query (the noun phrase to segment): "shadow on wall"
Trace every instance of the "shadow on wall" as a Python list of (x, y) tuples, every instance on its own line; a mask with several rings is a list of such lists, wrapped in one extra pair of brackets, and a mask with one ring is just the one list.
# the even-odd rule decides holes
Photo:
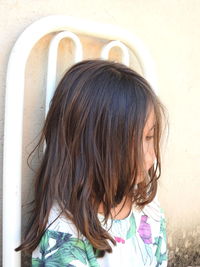
[(199, 226), (195, 227), (197, 228), (187, 232), (183, 229), (179, 229), (176, 233), (170, 234), (170, 233), (167, 235), (173, 237), (172, 242), (168, 242), (169, 256), (169, 258), (168, 267), (200, 267), (200, 241), (198, 237), (199, 235), (199, 231), (200, 227)]

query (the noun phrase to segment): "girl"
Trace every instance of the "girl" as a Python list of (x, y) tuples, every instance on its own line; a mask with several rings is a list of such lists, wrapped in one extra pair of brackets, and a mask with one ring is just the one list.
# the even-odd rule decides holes
[(103, 267), (118, 266), (134, 267), (151, 266), (167, 266), (166, 226), (163, 212), (156, 197), (157, 189), (157, 183), (161, 170), (160, 151), (159, 147), (163, 125), (164, 108), (146, 80), (133, 70), (119, 63), (103, 60), (85, 60), (71, 67), (66, 73), (60, 82), (51, 101), (49, 111), (46, 118), (41, 137), (37, 146), (46, 145), (40, 168), (36, 175), (34, 204), (31, 218), (24, 241), (16, 250), (32, 252), (32, 266), (64, 267), (81, 266)]

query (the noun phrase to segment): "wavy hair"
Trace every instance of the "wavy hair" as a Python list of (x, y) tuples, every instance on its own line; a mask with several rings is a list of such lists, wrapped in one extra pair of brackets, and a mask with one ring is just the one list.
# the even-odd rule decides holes
[[(37, 247), (45, 231), (50, 211), (54, 202), (57, 202), (63, 214), (74, 223), (79, 233), (83, 234), (91, 243), (95, 251), (100, 251), (99, 256), (103, 256), (106, 252), (113, 252), (108, 240), (115, 244), (117, 243), (102, 226), (98, 218), (98, 207), (102, 204), (106, 222), (111, 213), (111, 209), (120, 203), (127, 197), (141, 209), (154, 199), (157, 189), (157, 181), (161, 173), (160, 140), (163, 127), (164, 108), (160, 101), (147, 81), (135, 71), (125, 65), (110, 61), (97, 59), (95, 60), (84, 60), (72, 66), (65, 74), (58, 85), (51, 101), (50, 106), (41, 134), (40, 140), (32, 153), (41, 146), (45, 144), (45, 148), (40, 166), (35, 174), (35, 189), (32, 213), (23, 242), (16, 250), (31, 252)], [(138, 184), (136, 183), (138, 175), (144, 168), (144, 156), (142, 144), (143, 131), (150, 109), (154, 109), (155, 119), (154, 146), (156, 159), (155, 163), (147, 172), (143, 171), (144, 179)]]

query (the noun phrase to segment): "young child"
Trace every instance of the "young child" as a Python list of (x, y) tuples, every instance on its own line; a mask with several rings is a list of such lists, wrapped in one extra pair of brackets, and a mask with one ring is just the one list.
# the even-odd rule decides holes
[(71, 67), (66, 73), (60, 82), (51, 101), (49, 111), (46, 118), (41, 137), (37, 146), (46, 144), (40, 168), (36, 174), (34, 206), (31, 218), (24, 241), (16, 250), (32, 252), (32, 266), (71, 267), (75, 266), (108, 267), (120, 266), (133, 267), (152, 266), (150, 267), (167, 266), (168, 253), (167, 248), (165, 217), (156, 196), (157, 190), (157, 181), (160, 176), (161, 169), (160, 150), (160, 141), (163, 129), (164, 108), (146, 80), (136, 72), (122, 64), (104, 60), (85, 60)]

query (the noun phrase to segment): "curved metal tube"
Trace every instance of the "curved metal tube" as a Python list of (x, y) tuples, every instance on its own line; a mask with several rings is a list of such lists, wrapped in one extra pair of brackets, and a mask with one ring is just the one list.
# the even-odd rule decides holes
[(45, 114), (45, 118), (46, 116), (49, 108), (49, 104), (53, 95), (53, 93), (55, 89), (56, 81), (57, 61), (57, 56), (58, 48), (59, 44), (62, 39), (67, 38), (71, 39), (74, 43), (75, 47), (74, 58), (74, 63), (78, 63), (77, 62), (82, 60), (83, 56), (82, 44), (78, 36), (71, 32), (67, 31), (63, 31), (54, 36), (51, 41), (49, 47), (48, 59), (47, 76), (46, 97)]
[(123, 63), (128, 66), (129, 66), (130, 60), (129, 52), (127, 47), (121, 42), (116, 40), (117, 41), (112, 41), (105, 45), (102, 49), (101, 54), (101, 58), (106, 59), (110, 58), (109, 57), (109, 54), (110, 50), (114, 47), (119, 47), (122, 51), (122, 63)]

